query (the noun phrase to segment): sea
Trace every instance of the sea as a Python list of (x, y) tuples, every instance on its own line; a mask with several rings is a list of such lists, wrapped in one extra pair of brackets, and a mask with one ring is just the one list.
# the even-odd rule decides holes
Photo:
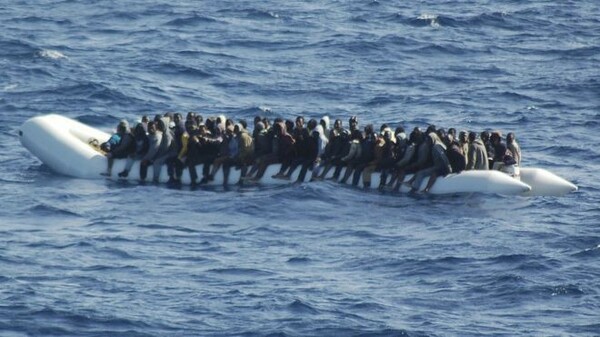
[[(597, 0), (533, 1), (252, 0), (4, 0), (0, 4), (0, 336), (600, 336), (600, 65), (600, 5)], [(195, 111), (205, 117), (222, 115), (251, 122), (254, 116), (342, 120), (347, 127), (348, 118), (356, 114), (362, 127), (367, 124), (426, 128), (429, 124), (458, 130), (514, 132), (523, 152), (523, 167), (542, 167), (578, 185), (578, 191), (559, 197), (532, 197), (473, 194), (436, 196), (368, 191), (327, 182), (292, 185), (194, 189), (96, 179), (78, 179), (54, 173), (19, 143), (18, 128), (31, 117), (55, 112), (111, 133), (122, 118), (134, 123), (145, 115)]]

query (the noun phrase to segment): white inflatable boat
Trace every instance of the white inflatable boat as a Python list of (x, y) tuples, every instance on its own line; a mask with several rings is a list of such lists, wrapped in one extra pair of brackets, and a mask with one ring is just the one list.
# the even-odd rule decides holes
[[(25, 122), (18, 131), (22, 145), (54, 171), (60, 174), (79, 178), (94, 179), (107, 178), (100, 174), (107, 171), (107, 158), (89, 143), (94, 139), (101, 143), (109, 139), (109, 134), (66, 117), (54, 114), (49, 114), (32, 118)], [(546, 170), (538, 168), (520, 168), (520, 181), (498, 171), (465, 171), (458, 174), (452, 174), (438, 179), (430, 191), (431, 194), (473, 193), (493, 193), (507, 195), (559, 196), (578, 190), (575, 185)], [(271, 165), (266, 172), (259, 184), (281, 184), (287, 181), (270, 178), (279, 170), (279, 165)], [(139, 162), (136, 162), (130, 172), (128, 180), (139, 180)], [(115, 160), (113, 168), (113, 177), (124, 168), (126, 160)], [(240, 171), (231, 169), (229, 182), (237, 182), (240, 176)], [(222, 173), (218, 172), (214, 180), (208, 183), (214, 185), (223, 183)], [(191, 180), (188, 171), (184, 170), (182, 183), (189, 184)], [(371, 186), (379, 186), (379, 173), (374, 173)], [(168, 182), (166, 169), (162, 169), (160, 182)], [(152, 177), (152, 167), (149, 167), (148, 177)], [(196, 168), (201, 174), (201, 167)], [(292, 176), (292, 182), (297, 177)], [(426, 178), (421, 189), (426, 184)], [(402, 187), (406, 191), (408, 187)], [(295, 175), (299, 174), (297, 169)]]

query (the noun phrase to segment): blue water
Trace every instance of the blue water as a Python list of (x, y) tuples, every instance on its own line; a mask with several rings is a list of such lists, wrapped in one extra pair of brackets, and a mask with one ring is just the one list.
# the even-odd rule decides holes
[[(0, 336), (600, 336), (600, 319), (600, 7), (596, 1), (349, 1), (323, 0), (301, 1), (19, 0), (0, 3)], [(347, 118), (356, 113), (361, 122), (402, 124), (409, 128), (430, 124), (479, 131), (489, 128), (515, 132), (523, 150), (524, 166), (543, 167), (579, 185), (580, 191), (561, 197), (508, 197), (492, 195), (468, 195), (437, 197), (368, 193), (324, 182), (272, 188), (178, 190), (160, 186), (74, 179), (54, 174), (21, 146), (16, 135), (20, 125), (30, 117), (53, 111), (110, 131), (122, 117), (131, 120), (168, 111), (197, 111), (205, 116), (221, 114), (251, 120), (255, 115)]]

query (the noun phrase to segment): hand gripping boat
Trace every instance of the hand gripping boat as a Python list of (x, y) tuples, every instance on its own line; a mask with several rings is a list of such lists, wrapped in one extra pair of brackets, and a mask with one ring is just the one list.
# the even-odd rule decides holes
[[(18, 131), (22, 145), (55, 172), (69, 176), (88, 179), (100, 179), (107, 168), (107, 158), (89, 143), (95, 141), (99, 143), (107, 141), (110, 135), (100, 130), (91, 127), (69, 118), (55, 114), (33, 117), (25, 122)], [(430, 191), (431, 194), (477, 193), (493, 193), (506, 195), (558, 196), (578, 190), (575, 185), (546, 170), (538, 168), (520, 168), (520, 180), (499, 171), (465, 171), (438, 179)], [(271, 165), (259, 183), (264, 184), (280, 184), (285, 182), (270, 177), (279, 171), (279, 165)], [(135, 162), (129, 174), (128, 180), (139, 180), (139, 162)], [(115, 160), (112, 171), (114, 176), (124, 168), (126, 160)], [(241, 174), (238, 170), (231, 170), (229, 182), (236, 182)], [(209, 184), (223, 184), (223, 179), (219, 172)], [(191, 182), (188, 171), (184, 170), (182, 183), (187, 184)], [(379, 174), (374, 172), (372, 180), (373, 187), (379, 185)], [(162, 169), (160, 181), (165, 183), (168, 179), (166, 169)], [(152, 177), (152, 167), (149, 167), (148, 177)], [(427, 183), (425, 178), (422, 188)], [(197, 167), (199, 173), (201, 168)]]

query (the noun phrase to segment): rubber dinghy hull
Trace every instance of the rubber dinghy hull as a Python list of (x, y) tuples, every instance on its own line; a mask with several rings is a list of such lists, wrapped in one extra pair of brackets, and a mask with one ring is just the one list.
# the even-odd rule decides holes
[[(101, 174), (107, 170), (107, 158), (88, 144), (94, 139), (101, 143), (107, 141), (111, 135), (72, 119), (55, 114), (50, 114), (31, 118), (22, 125), (19, 132), (21, 144), (55, 172), (69, 176), (88, 179), (105, 179)], [(498, 171), (465, 171), (459, 174), (452, 174), (438, 179), (430, 191), (431, 194), (475, 193), (494, 193), (506, 195), (560, 195), (577, 190), (576, 186), (546, 170), (534, 168), (527, 169), (521, 168), (522, 182)], [(280, 165), (270, 165), (259, 184), (286, 184), (285, 180), (273, 179), (271, 176), (278, 172)], [(135, 162), (129, 174), (128, 180), (139, 181), (139, 162)], [(113, 163), (113, 177), (124, 168), (126, 160), (122, 159)], [(231, 169), (229, 183), (236, 183), (240, 177), (240, 170)], [(223, 184), (222, 169), (208, 185)], [(190, 184), (191, 180), (187, 169), (183, 171), (182, 184)], [(168, 182), (167, 169), (162, 168), (159, 182)], [(379, 173), (373, 173), (372, 186), (378, 186), (380, 178)], [(298, 168), (290, 180), (295, 181), (299, 172)], [(153, 173), (151, 166), (148, 170), (148, 177), (152, 177)], [(198, 164), (197, 172), (202, 173), (202, 167)], [(409, 187), (403, 186), (402, 190), (407, 191)], [(420, 188), (425, 188), (426, 179)]]

